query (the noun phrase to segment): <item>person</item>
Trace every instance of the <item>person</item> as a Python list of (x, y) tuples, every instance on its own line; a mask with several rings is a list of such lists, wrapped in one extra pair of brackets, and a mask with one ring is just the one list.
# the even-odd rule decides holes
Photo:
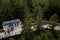
[(13, 25), (12, 23), (11, 27), (11, 31), (13, 31), (14, 30)]
[(10, 36), (10, 30), (11, 29), (7, 28), (7, 32)]
[(6, 35), (6, 32), (5, 33)]
[(7, 28), (7, 32), (10, 36), (11, 27), (11, 23)]

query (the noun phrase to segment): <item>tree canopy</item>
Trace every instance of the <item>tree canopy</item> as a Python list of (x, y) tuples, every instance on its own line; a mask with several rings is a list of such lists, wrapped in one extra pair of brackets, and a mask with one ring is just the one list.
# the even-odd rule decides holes
[[(52, 30), (51, 29), (44, 29), (44, 28), (40, 29), (44, 22), (44, 20), (49, 22), (49, 24), (53, 25), (52, 27), (54, 28), (57, 23), (60, 22), (60, 0), (0, 0), (0, 29), (2, 27), (2, 22), (4, 22), (4, 21), (13, 20), (13, 19), (20, 19), (22, 21), (23, 24), (23, 28), (24, 28), (23, 32), (21, 33), (21, 35), (15, 36), (14, 37), (10, 37), (8, 38), (9, 40), (60, 40), (60, 31)], [(38, 27), (36, 28), (37, 30), (36, 31), (33, 31), (31, 29), (32, 26), (34, 26), (35, 27), (34, 24)], [(59, 20), (58, 22), (57, 20)], [(54, 31), (52, 32), (52, 31)], [(53, 32), (55, 32), (53, 33)]]

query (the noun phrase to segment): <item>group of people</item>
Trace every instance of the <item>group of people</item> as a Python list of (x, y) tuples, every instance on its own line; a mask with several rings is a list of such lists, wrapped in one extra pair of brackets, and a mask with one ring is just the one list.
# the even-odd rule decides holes
[(10, 32), (13, 31), (14, 31), (15, 27), (19, 26), (18, 25), (18, 21), (17, 23), (13, 23), (13, 24), (10, 23), (6, 29), (5, 34), (9, 34), (10, 36)]
[(9, 34), (10, 36), (10, 32), (14, 30), (14, 28), (13, 24), (9, 24), (9, 25), (6, 29), (5, 34)]

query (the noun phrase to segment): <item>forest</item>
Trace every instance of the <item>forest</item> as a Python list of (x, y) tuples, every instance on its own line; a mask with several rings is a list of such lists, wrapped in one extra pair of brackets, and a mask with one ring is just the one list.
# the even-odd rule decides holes
[[(60, 23), (60, 0), (0, 0), (0, 28), (2, 28), (2, 22), (15, 19), (20, 19), (23, 25), (23, 29), (24, 29), (20, 35), (18, 35), (10, 37), (3, 39), (1, 40), (60, 40), (60, 30), (54, 30), (54, 28), (57, 24), (58, 23)], [(41, 28), (41, 24), (42, 26), (44, 23), (44, 21), (49, 21), (47, 22), (53, 26), (48, 26), (52, 29), (45, 28), (47, 29)], [(37, 28), (36, 29), (38, 30), (35, 31), (33, 31), (31, 30), (31, 26), (35, 24), (36, 26), (37, 24)], [(34, 23), (34, 24), (33, 24), (33, 23)], [(60, 25), (60, 24), (59, 24), (59, 25)]]

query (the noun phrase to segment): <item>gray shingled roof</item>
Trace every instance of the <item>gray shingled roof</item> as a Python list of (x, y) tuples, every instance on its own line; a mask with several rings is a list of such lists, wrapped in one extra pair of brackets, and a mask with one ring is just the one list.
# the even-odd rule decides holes
[(7, 21), (2, 23), (2, 25), (6, 25), (11, 24), (18, 22), (22, 22), (18, 19), (13, 20)]

